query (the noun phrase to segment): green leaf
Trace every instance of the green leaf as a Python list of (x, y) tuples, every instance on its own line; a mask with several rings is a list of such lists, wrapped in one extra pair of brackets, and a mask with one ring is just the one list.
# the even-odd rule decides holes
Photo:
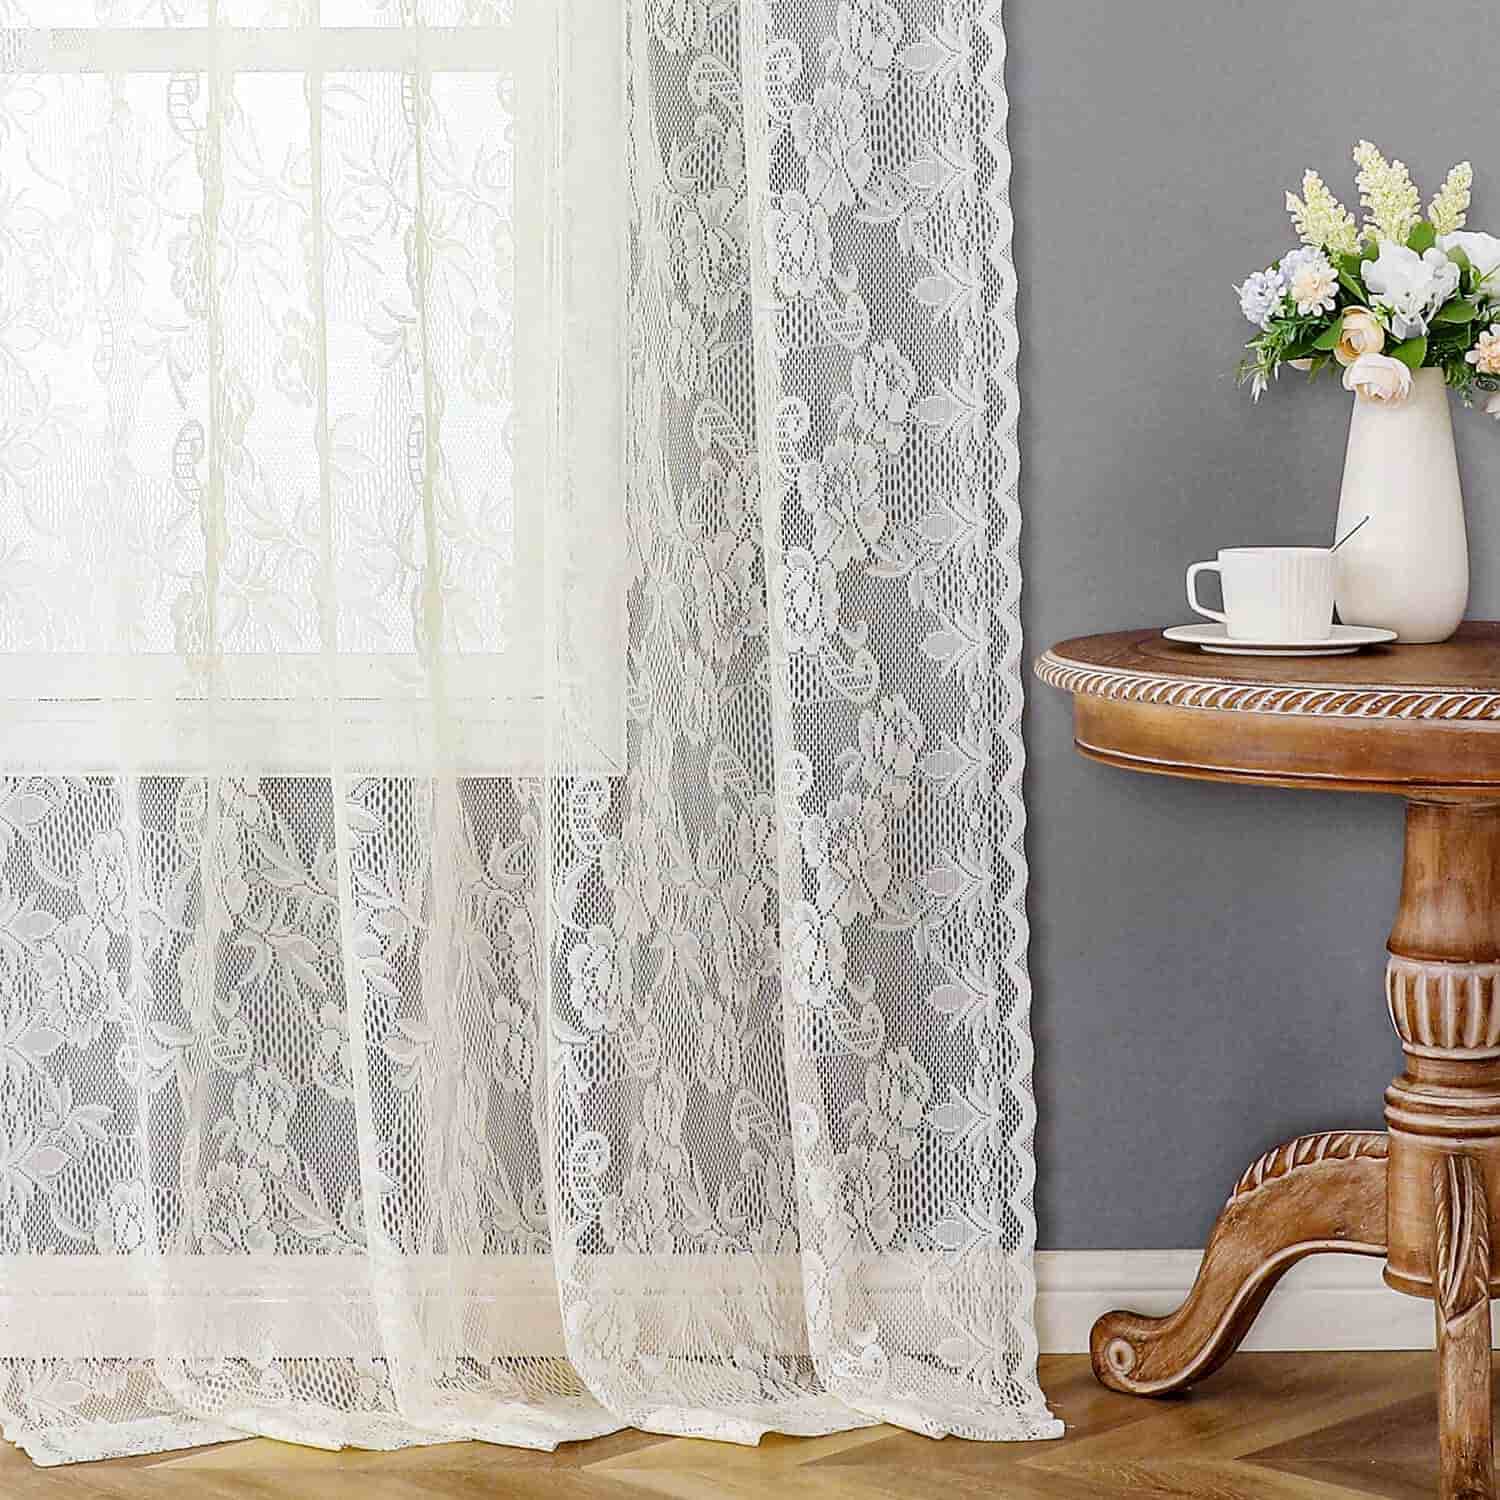
[(1338, 278), (1345, 291), (1363, 308), (1370, 306), (1370, 295), (1360, 283), (1358, 276), (1351, 276), (1346, 272), (1339, 272)]
[(1341, 314), (1325, 332), (1312, 342), (1312, 348), (1321, 351), (1330, 351), (1337, 347), (1342, 335), (1343, 318)]
[(1420, 255), (1436, 244), (1436, 232), (1432, 224), (1425, 220), (1419, 220), (1409, 235), (1407, 243), (1408, 247)]
[(1449, 302), (1434, 315), (1434, 322), (1452, 324), (1466, 324), (1475, 320), (1479, 310), (1476, 304), (1471, 301), (1454, 300)]
[(1472, 270), (1472, 264), (1466, 252), (1460, 247), (1455, 246), (1445, 251), (1449, 260), (1460, 267), (1461, 271), (1468, 272)]
[(1321, 353), (1313, 357), (1308, 376), (1310, 380), (1316, 379), (1331, 360), (1331, 356), (1325, 353)]
[(1420, 369), (1426, 356), (1428, 344), (1426, 337), (1417, 337), (1402, 342), (1387, 351), (1389, 356), (1404, 363), (1414, 372)]

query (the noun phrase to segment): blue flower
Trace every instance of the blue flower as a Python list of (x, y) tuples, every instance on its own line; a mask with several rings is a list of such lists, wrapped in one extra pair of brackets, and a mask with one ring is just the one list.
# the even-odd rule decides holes
[(1236, 290), (1239, 296), (1242, 312), (1249, 321), (1264, 329), (1281, 309), (1286, 290), (1286, 284), (1280, 271), (1274, 266), (1252, 274)]

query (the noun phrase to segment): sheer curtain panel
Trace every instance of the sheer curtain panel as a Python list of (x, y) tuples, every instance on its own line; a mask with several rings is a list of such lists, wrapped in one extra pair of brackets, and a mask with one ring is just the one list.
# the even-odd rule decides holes
[(386, 1447), (468, 1438), (544, 1447), (633, 1425), (740, 1441), (882, 1421), (988, 1439), (1054, 1435), (1035, 1377), (1030, 1066), (1025, 948), (1014, 303), (1000, 0), (0, 0), (0, 1411), (6, 1435), (44, 1465), (265, 1434), (311, 1444)]

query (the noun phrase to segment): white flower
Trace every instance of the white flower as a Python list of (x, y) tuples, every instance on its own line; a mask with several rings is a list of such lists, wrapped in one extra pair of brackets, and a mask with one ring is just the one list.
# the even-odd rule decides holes
[(272, 1066), (258, 1066), (236, 1080), (232, 1094), (233, 1130), (235, 1143), (245, 1156), (266, 1167), (277, 1177), (285, 1173), (289, 1163), (288, 1130), (295, 1103), (295, 1095), (291, 1084)]
[(915, 1156), (919, 1143), (919, 1134), (932, 1094), (930, 1074), (915, 1060), (909, 1048), (892, 1049), (881, 1061), (871, 1063), (867, 1069), (865, 1087), (868, 1127), (875, 1140), (907, 1161)]
[(898, 453), (905, 442), (905, 428), (917, 383), (915, 368), (891, 340), (871, 344), (868, 350), (855, 356), (851, 368), (853, 395), (853, 420), (857, 428), (890, 453)]
[(1381, 354), (1370, 353), (1362, 355), (1344, 371), (1343, 384), (1345, 389), (1354, 392), (1363, 399), (1387, 405), (1398, 405), (1406, 399), (1411, 389), (1412, 377), (1410, 369), (1402, 362)]
[(529, 1007), (517, 1000), (503, 994), (497, 994), (493, 1007), (494, 1019), (493, 1047), (497, 1068), (497, 1080), (504, 1091), (515, 1093), (526, 1092), (531, 1087), (536, 1053), (533, 1014)]
[(679, 201), (675, 221), (678, 243), (678, 261), (690, 304), (712, 320), (721, 320), (743, 293), (748, 283), (746, 254), (745, 203), (731, 188), (721, 188)]
[(317, 1051), (313, 1066), (314, 1077), (319, 1086), (340, 1098), (351, 1098), (353, 1085), (352, 1062), (347, 1016), (339, 1006), (326, 1001), (320, 1009)]
[(1277, 267), (1270, 267), (1265, 270), (1253, 273), (1236, 289), (1244, 316), (1253, 324), (1265, 329), (1280, 310), (1286, 293), (1286, 286)]
[(1469, 206), (1473, 179), (1472, 164), (1461, 161), (1451, 169), (1442, 187), (1432, 200), (1428, 212), (1429, 221), (1441, 236), (1463, 228)]
[(896, 49), (904, 33), (904, 22), (888, 0), (841, 0), (835, 21), (839, 44), (838, 65), (855, 82), (869, 89), (876, 100), (882, 100), (890, 89), (890, 73)]
[[(464, 385), (477, 402), (494, 406), (506, 399), (510, 382), (508, 330), (499, 319), (483, 308), (475, 308), (470, 315), (468, 331), (464, 341), (463, 372)], [(280, 389), (299, 405), (313, 406), (316, 402), (317, 382), (314, 324), (295, 312), (289, 314), (283, 333), (282, 349), (273, 376)]]
[(1455, 249), (1462, 250), (1481, 279), (1486, 279), (1500, 268), (1500, 238), (1486, 233), (1476, 232), (1454, 232), (1440, 236), (1437, 242), (1439, 248), (1445, 252)]
[(651, 15), (651, 24), (654, 35), (667, 52), (677, 54), (703, 47), (706, 38), (708, 15), (708, 0), (654, 0)]
[(873, 165), (866, 139), (866, 124), (863, 98), (855, 88), (841, 89), (837, 84), (826, 84), (816, 90), (812, 102), (795, 105), (790, 120), (795, 148), (805, 161), (808, 173), (807, 196), (812, 202), (821, 204), (831, 213), (854, 201), (871, 177)]
[(136, 1179), (113, 1184), (105, 1200), (99, 1205), (94, 1228), (95, 1249), (102, 1255), (128, 1255), (145, 1248), (151, 1228), (147, 1189), (143, 1180)]
[(1353, 217), (1332, 194), (1317, 173), (1309, 169), (1303, 175), (1303, 198), (1299, 199), (1292, 193), (1286, 194), (1286, 206), (1304, 243), (1313, 247), (1352, 254), (1358, 247), (1358, 233)]
[(190, 217), (186, 232), (174, 238), (168, 246), (168, 257), (172, 267), (171, 286), (173, 293), (183, 302), (186, 313), (194, 320), (205, 317), (209, 271), (208, 266), (209, 256), (204, 222), (201, 215), (195, 214)]
[(818, 554), (827, 556), (837, 568), (854, 560), (865, 561), (885, 531), (886, 517), (879, 495), (879, 463), (873, 446), (842, 437), (825, 446), (822, 460), (804, 463), (799, 486), (803, 505), (814, 518), (814, 547)]
[[(774, 887), (765, 881), (752, 879), (742, 871), (736, 871), (719, 887), (720, 899), (710, 907), (709, 920), (719, 988), (727, 1008), (730, 996), (738, 999), (753, 978), (776, 973), (778, 959), (775, 918), (773, 914)], [(738, 1058), (739, 1025), (712, 996), (704, 1000), (702, 1043), (707, 1078), (728, 1078), (726, 1058)]]
[(568, 949), (567, 964), (570, 980), (570, 999), (578, 1014), (581, 1026), (588, 1033), (613, 1032), (620, 1023), (622, 1012), (613, 934), (605, 926), (597, 925), (590, 928), (587, 938)]
[(862, 778), (873, 794), (886, 800), (899, 812), (909, 801), (917, 754), (926, 740), (924, 727), (901, 694), (880, 700), (878, 707), (863, 709), (859, 719), (858, 736), (862, 760)]
[(709, 1093), (719, 1093), (739, 1079), (741, 1069), (741, 1041), (743, 1022), (738, 1009), (731, 1001), (712, 994), (702, 996), (699, 1034), (698, 1075)]
[(804, 548), (792, 548), (787, 551), (783, 589), (783, 621), (787, 650), (794, 653), (817, 654), (837, 627), (838, 603), (836, 573), (831, 561), (817, 558)]
[(814, 1216), (822, 1222), (829, 1261), (836, 1260), (853, 1247), (865, 1251), (888, 1248), (896, 1237), (898, 1222), (891, 1206), (893, 1184), (890, 1157), (884, 1150), (869, 1150), (860, 1144), (852, 1144), (847, 1152), (835, 1158), (832, 1167), (816, 1166), (809, 1175), (808, 1197)]
[(117, 828), (96, 833), (88, 850), (81, 856), (78, 886), (79, 898), (85, 911), (116, 934), (123, 934), (127, 926), (130, 883), (129, 862), (123, 835)]
[(1376, 300), (1376, 308), (1385, 315), (1392, 334), (1400, 341), (1427, 334), (1430, 318), (1458, 288), (1460, 271), (1444, 252), (1434, 247), (1419, 255), (1407, 246), (1384, 240), (1375, 261), (1364, 260), (1361, 267), (1365, 284)]
[(225, 817), (241, 822), (252, 829), (267, 826), (271, 821), (271, 812), (257, 776), (242, 777), (226, 777), (217, 784), (222, 811)]
[(1352, 151), (1353, 159), (1360, 169), (1357, 178), (1362, 204), (1367, 208), (1366, 227), (1378, 241), (1404, 245), (1420, 216), (1420, 196), (1404, 163), (1398, 160), (1389, 163), (1372, 143), (1361, 140)]
[(686, 1172), (687, 1156), (683, 1141), (683, 1122), (687, 1100), (685, 1082), (674, 1068), (664, 1065), (659, 1075), (647, 1086), (641, 1106), (639, 1121), (631, 1136), (640, 1143), (644, 1160), (660, 1167), (671, 1177), (679, 1177)]
[(1500, 374), (1500, 323), (1490, 325), (1489, 329), (1479, 333), (1476, 347), (1468, 352), (1465, 357), (1467, 362), (1475, 366), (1478, 373), (1489, 375)]
[(709, 370), (709, 349), (707, 333), (702, 323), (682, 303), (674, 301), (670, 307), (667, 334), (666, 364), (669, 383), (678, 396), (688, 396), (698, 393), (706, 382)]
[(641, 1254), (666, 1255), (672, 1252), (671, 1213), (666, 1180), (662, 1173), (637, 1166), (626, 1173), (620, 1194), (606, 1196), (600, 1207), (600, 1223), (606, 1241), (611, 1248)]
[(755, 548), (729, 534), (714, 539), (694, 561), (693, 586), (697, 602), (700, 637), (705, 654), (711, 654), (720, 667), (726, 666), (745, 641), (761, 633), (764, 623), (762, 592), (754, 575)]
[(737, 816), (735, 834), (736, 856), (744, 873), (749, 877), (774, 885), (780, 850), (780, 819), (769, 796), (759, 793)]
[(275, 1249), (275, 1238), (267, 1222), (267, 1206), (262, 1175), (257, 1169), (221, 1162), (213, 1167), (197, 1200), (195, 1217), (198, 1236), (204, 1244), (223, 1251), (260, 1253)]
[(831, 270), (831, 238), (827, 210), (820, 204), (809, 204), (806, 194), (791, 189), (766, 214), (764, 234), (768, 268), (780, 294), (785, 297), (813, 296)]
[(1301, 315), (1306, 316), (1332, 311), (1336, 304), (1338, 284), (1337, 273), (1321, 251), (1309, 247), (1292, 253), (1284, 259), (1280, 268), (1290, 296)]
[(803, 855), (808, 867), (817, 873), (817, 899), (820, 910), (831, 911), (846, 924), (858, 916), (874, 916), (889, 889), (893, 876), (888, 856), (885, 806), (878, 798), (845, 793), (831, 799), (825, 815), (807, 817), (802, 826)]
[(109, 962), (109, 931), (85, 913), (76, 914), (57, 927), (36, 956), (36, 974), (43, 991), (42, 1014), (49, 1026), (61, 1033), (68, 1043), (79, 1048), (92, 1044), (103, 1033), (106, 1017), (117, 1014), (121, 999), (119, 976)]
[(841, 925), (833, 914), (822, 914), (808, 901), (799, 901), (793, 909), (789, 925), (787, 959), (792, 997), (800, 1005), (819, 1010), (829, 1005), (845, 984), (846, 952)]

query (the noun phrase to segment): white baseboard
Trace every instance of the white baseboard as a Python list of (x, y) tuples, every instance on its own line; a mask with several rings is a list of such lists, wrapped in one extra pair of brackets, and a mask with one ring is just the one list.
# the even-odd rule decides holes
[[(1432, 1348), (1435, 1339), (1432, 1303), (1392, 1291), (1382, 1281), (1380, 1258), (1331, 1254), (1313, 1256), (1295, 1266), (1276, 1287), (1242, 1347), (1248, 1350), (1387, 1350)], [(1043, 1251), (1036, 1254), (1038, 1340), (1042, 1353), (1086, 1353), (1091, 1323), (1104, 1312), (1121, 1308), (1156, 1316), (1170, 1311), (1183, 1300), (1191, 1286), (1201, 1258), (1201, 1250), (1170, 1251)], [(1492, 1305), (1492, 1327), (1500, 1320), (1499, 1303)]]

